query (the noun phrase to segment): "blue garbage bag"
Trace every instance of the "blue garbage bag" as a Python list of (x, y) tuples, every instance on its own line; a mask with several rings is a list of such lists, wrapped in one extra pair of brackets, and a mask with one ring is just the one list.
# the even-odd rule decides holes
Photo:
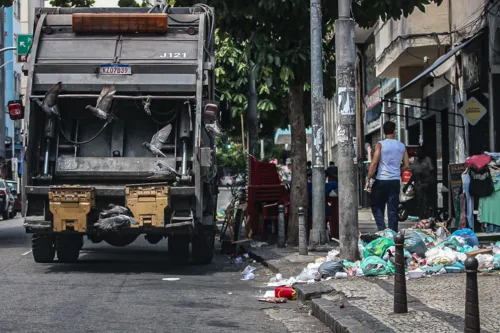
[(457, 230), (453, 232), (451, 236), (459, 236), (465, 239), (467, 243), (471, 246), (477, 246), (479, 245), (479, 241), (477, 237), (474, 232), (470, 229), (469, 228), (465, 228), (463, 229)]

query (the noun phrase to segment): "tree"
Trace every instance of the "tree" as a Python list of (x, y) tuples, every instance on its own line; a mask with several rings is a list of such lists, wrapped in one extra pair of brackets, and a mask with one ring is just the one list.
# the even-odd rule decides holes
[(13, 0), (0, 0), (0, 6), (6, 7), (7, 8), (12, 6), (13, 4)]
[(148, 2), (145, 0), (142, 1), (141, 4), (140, 4), (134, 0), (119, 0), (118, 2), (118, 6), (121, 7), (148, 7)]
[(90, 7), (94, 5), (95, 1), (96, 0), (50, 0), (50, 5), (54, 7)]
[[(218, 26), (222, 32), (226, 33), (237, 43), (245, 43), (249, 58), (259, 67), (281, 68), (269, 74), (274, 84), (286, 83), (289, 103), (289, 118), (292, 131), (292, 156), (293, 168), (292, 172), (291, 203), (292, 210), (288, 228), (288, 244), (298, 244), (298, 222), (296, 211), (299, 206), (307, 207), (307, 182), (305, 173), (306, 157), (305, 114), (307, 109), (304, 105), (307, 98), (304, 93), (307, 89), (310, 76), (310, 32), (309, 0), (241, 0), (237, 1), (227, 0), (204, 0), (216, 9)], [(425, 12), (425, 5), (433, 2), (439, 5), (443, 0), (412, 0), (398, 1), (376, 0), (354, 0), (352, 6), (353, 17), (361, 27), (371, 27), (379, 18), (383, 20), (396, 19), (411, 14), (415, 8)], [(323, 32), (326, 36), (330, 31), (333, 22), (338, 16), (337, 0), (323, 1)], [(333, 46), (324, 49), (325, 59), (330, 62), (334, 60)], [(328, 79), (333, 78), (333, 73), (326, 73), (325, 88), (334, 88), (334, 84), (328, 84)], [(177, 0), (175, 4), (189, 6), (195, 2), (187, 0)], [(333, 96), (333, 91), (325, 91), (325, 97)], [(281, 80), (274, 80), (277, 76)]]

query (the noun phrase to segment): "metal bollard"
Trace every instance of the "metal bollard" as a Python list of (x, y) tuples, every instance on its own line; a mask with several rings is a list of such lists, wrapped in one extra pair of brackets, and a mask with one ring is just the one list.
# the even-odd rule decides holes
[(480, 318), (479, 313), (478, 290), (477, 278), (478, 260), (474, 257), (468, 257), (465, 262), (466, 276), (466, 284), (465, 307), (465, 324), (464, 333), (475, 333), (480, 332)]
[(394, 238), (395, 246), (395, 260), (394, 293), (394, 313), (408, 313), (406, 284), (405, 269), (404, 246), (404, 236), (402, 233), (398, 233)]
[(285, 247), (285, 230), (284, 211), (284, 206), (280, 204), (278, 208), (279, 212), (278, 231), (278, 246), (281, 247)]
[(299, 235), (299, 255), (308, 255), (307, 240), (307, 228), (305, 219), (304, 214), (304, 208), (299, 206), (298, 211)]

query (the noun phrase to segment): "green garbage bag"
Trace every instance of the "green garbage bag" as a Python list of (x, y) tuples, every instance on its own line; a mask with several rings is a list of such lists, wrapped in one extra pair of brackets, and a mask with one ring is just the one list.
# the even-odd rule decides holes
[(389, 247), (394, 246), (394, 242), (392, 239), (386, 238), (378, 238), (369, 243), (364, 249), (363, 254), (363, 258), (367, 258), (371, 256), (383, 257)]
[(496, 270), (500, 270), (500, 254), (495, 254), (493, 257), (494, 261), (493, 259), (493, 268)]
[[(370, 256), (362, 260), (360, 265), (364, 275), (367, 276), (371, 276), (384, 275), (393, 274), (394, 270), (394, 266), (389, 262), (384, 260), (377, 256)], [(393, 266), (391, 270), (391, 265)]]

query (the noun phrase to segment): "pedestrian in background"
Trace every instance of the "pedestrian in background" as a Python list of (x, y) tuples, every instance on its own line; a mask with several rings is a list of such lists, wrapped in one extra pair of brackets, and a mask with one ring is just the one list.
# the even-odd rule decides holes
[[(396, 124), (390, 120), (384, 123), (383, 128), (385, 139), (377, 143), (374, 155), (372, 159), (366, 182), (365, 189), (371, 193), (371, 205), (372, 211), (378, 230), (384, 230), (386, 227), (384, 219), (384, 211), (387, 204), (388, 222), (389, 228), (396, 232), (398, 231), (398, 211), (401, 179), (401, 175), (409, 166), (409, 158), (404, 144), (395, 138), (396, 134)], [(374, 179), (373, 185), (370, 181)]]

